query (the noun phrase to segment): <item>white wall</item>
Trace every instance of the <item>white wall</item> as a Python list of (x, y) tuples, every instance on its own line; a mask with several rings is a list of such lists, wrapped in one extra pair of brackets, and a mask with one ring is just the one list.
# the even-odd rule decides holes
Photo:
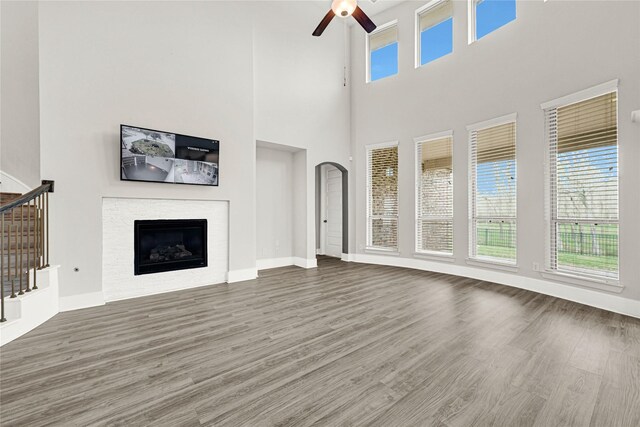
[[(230, 201), (229, 268), (246, 278), (256, 268), (256, 143), (258, 139), (303, 149), (294, 160), (294, 172), (300, 173), (298, 201), (302, 215), (291, 234), (301, 246), (294, 254), (304, 260), (315, 257), (313, 165), (329, 160), (348, 166), (349, 148), (349, 89), (343, 86), (346, 36), (344, 24), (337, 20), (321, 39), (309, 35), (326, 11), (326, 2), (178, 2), (41, 2), (39, 7), (40, 29), (41, 146), (43, 175), (56, 180), (56, 194), (52, 199), (52, 262), (61, 265), (60, 278), (62, 297), (101, 292), (102, 225), (101, 206), (103, 197), (215, 200)], [(218, 188), (127, 182), (119, 181), (119, 127), (120, 123), (221, 139), (220, 184)]]
[[(39, 5), (39, 63), (42, 176), (56, 180), (56, 194), (52, 199), (52, 262), (59, 264), (62, 296), (101, 292), (101, 205), (103, 197), (217, 200), (230, 201), (229, 270), (238, 271), (256, 268), (256, 140), (268, 141), (301, 149), (293, 158), (293, 173), (302, 173), (303, 179), (295, 180), (293, 210), (304, 213), (292, 230), (294, 256), (309, 259), (315, 256), (314, 166), (323, 162), (336, 162), (350, 170), (350, 250), (362, 251), (365, 240), (365, 207), (364, 144), (400, 139), (400, 256), (413, 256), (413, 137), (452, 128), (455, 133), (455, 265), (463, 265), (467, 247), (466, 124), (518, 111), (519, 209), (519, 275), (536, 278), (530, 264), (544, 261), (543, 218), (543, 143), (541, 102), (615, 78), (620, 78), (621, 228), (621, 277), (626, 287), (622, 296), (640, 299), (638, 257), (640, 197), (634, 190), (640, 183), (640, 170), (633, 159), (640, 158), (640, 127), (629, 120), (630, 111), (640, 108), (638, 2), (518, 2), (518, 20), (468, 47), (466, 40), (466, 2), (455, 2), (455, 53), (416, 71), (413, 67), (413, 11), (425, 2), (407, 2), (376, 16), (376, 23), (400, 19), (400, 75), (368, 85), (364, 83), (364, 33), (357, 25), (347, 31), (342, 20), (335, 20), (320, 39), (309, 36), (327, 9), (327, 2), (44, 2)], [(221, 139), (220, 188), (119, 182), (118, 125), (123, 123)], [(346, 88), (343, 84), (345, 64), (351, 66)]]
[(256, 161), (256, 180), (257, 260), (284, 258), (293, 258), (293, 190), (294, 186), (293, 175), (293, 153), (288, 151), (258, 147)]
[(345, 67), (348, 62), (347, 31), (344, 20), (335, 19), (321, 37), (312, 37), (311, 33), (328, 10), (328, 2), (266, 1), (255, 5), (256, 17), (254, 32), (255, 133), (257, 139), (306, 150), (306, 166), (299, 165), (306, 178), (296, 196), (302, 197), (305, 211), (304, 235), (298, 233), (296, 244), (303, 245), (304, 249), (299, 248), (296, 256), (315, 260), (315, 166), (324, 162), (335, 162), (349, 169), (350, 109), (350, 85), (344, 86)]
[[(307, 260), (315, 260), (315, 249), (310, 253), (309, 248), (309, 244), (315, 240), (315, 229), (309, 229), (309, 221), (312, 220), (312, 224), (315, 228), (315, 209), (309, 207), (309, 180), (305, 181), (304, 176), (308, 177), (309, 160), (307, 150), (301, 150), (293, 153), (293, 174), (294, 178), (292, 192), (293, 190), (293, 253), (296, 258)], [(315, 203), (315, 193), (312, 193), (313, 199)], [(310, 232), (314, 235), (310, 238)]]
[[(102, 197), (217, 200), (229, 201), (230, 210), (229, 269), (233, 270), (255, 269), (255, 142), (253, 130), (253, 42), (247, 15), (251, 9), (245, 2), (80, 2), (58, 3), (41, 2), (40, 10), (41, 153), (43, 175), (56, 180), (56, 194), (50, 198), (52, 205), (51, 255), (53, 263), (60, 264), (60, 292), (63, 297), (100, 291), (102, 274), (101, 209)], [(119, 127), (120, 123), (220, 139), (220, 187), (205, 187), (119, 181)]]
[(447, 130), (454, 130), (454, 249), (455, 265), (464, 266), (468, 248), (467, 203), (467, 125), (517, 111), (518, 211), (518, 276), (541, 278), (531, 267), (534, 262), (544, 265), (545, 258), (544, 183), (544, 129), (541, 103), (614, 79), (620, 79), (619, 98), (620, 188), (620, 278), (625, 288), (620, 296), (640, 300), (640, 223), (640, 169), (636, 165), (640, 155), (640, 125), (630, 122), (631, 111), (640, 108), (640, 2), (536, 1), (518, 1), (515, 21), (472, 44), (467, 45), (467, 2), (456, 1), (454, 5), (454, 53), (414, 70), (414, 11), (427, 2), (407, 2), (377, 15), (374, 20), (379, 25), (394, 19), (399, 19), (399, 75), (369, 84), (365, 83), (365, 34), (357, 25), (351, 29), (352, 69), (352, 148), (355, 165), (356, 240), (358, 252), (363, 253), (366, 237), (365, 144), (399, 140), (400, 257), (414, 258), (414, 137)]
[[(24, 183), (32, 189), (40, 185), (40, 145), (39, 99), (38, 34), (38, 4), (34, 2), (2, 1), (0, 5), (1, 24), (0, 29), (0, 55), (1, 59), (0, 82), (0, 121), (1, 125), (0, 142), (0, 169)], [(3, 187), (3, 191), (15, 191), (9, 188)]]

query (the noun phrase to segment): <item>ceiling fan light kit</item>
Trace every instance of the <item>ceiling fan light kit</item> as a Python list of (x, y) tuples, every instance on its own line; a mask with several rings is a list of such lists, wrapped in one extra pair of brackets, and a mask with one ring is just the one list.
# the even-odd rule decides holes
[(341, 17), (345, 18), (352, 15), (355, 10), (357, 6), (357, 0), (333, 0), (331, 8), (335, 15)]
[(342, 18), (347, 18), (351, 15), (364, 28), (367, 33), (370, 33), (376, 29), (376, 25), (371, 20), (357, 4), (357, 0), (333, 0), (330, 9), (313, 33), (313, 36), (319, 36), (322, 34), (335, 15)]

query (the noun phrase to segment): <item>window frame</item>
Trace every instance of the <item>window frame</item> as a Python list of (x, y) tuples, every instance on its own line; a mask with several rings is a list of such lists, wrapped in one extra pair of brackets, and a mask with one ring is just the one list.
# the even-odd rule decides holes
[(396, 247), (384, 247), (369, 245), (373, 238), (370, 234), (370, 221), (374, 219), (393, 218), (391, 217), (372, 216), (371, 211), (371, 177), (370, 152), (377, 149), (391, 148), (396, 147), (398, 151), (398, 165), (396, 169), (399, 174), (399, 140), (370, 144), (365, 146), (365, 163), (366, 167), (365, 171), (366, 177), (366, 214), (365, 251), (378, 252), (382, 252), (391, 254), (395, 254), (399, 253), (400, 244), (399, 221), (400, 196), (399, 192), (400, 188), (400, 184), (398, 181), (396, 193), (398, 212), (395, 217), (396, 223)]
[[(453, 149), (454, 145), (453, 134), (453, 130), (448, 130), (442, 132), (430, 134), (414, 138), (414, 151), (415, 159), (414, 163), (415, 195), (415, 202), (414, 243), (414, 250), (416, 255), (425, 255), (446, 258), (452, 258), (454, 253), (453, 243), (455, 238), (454, 213), (455, 188), (453, 175), (454, 155)], [(451, 138), (452, 168), (452, 195), (451, 200), (452, 212), (451, 217), (446, 219), (451, 221), (452, 225), (452, 248), (451, 253), (420, 249), (418, 245), (419, 221), (422, 220), (421, 213), (421, 199), (420, 194), (422, 187), (421, 183), (422, 169), (422, 160), (419, 156), (421, 149), (420, 145), (424, 143), (445, 138)]]
[[(421, 61), (422, 48), (421, 25), (420, 26), (421, 15), (427, 13), (437, 7), (443, 2), (448, 0), (432, 0), (427, 3), (415, 11), (415, 69), (420, 68), (427, 65), (429, 62), (422, 64)], [(453, 46), (455, 38), (455, 30), (452, 33), (452, 52), (437, 58), (438, 59), (453, 53)], [(451, 0), (453, 4), (455, 6), (455, 1)], [(453, 13), (452, 15), (450, 19), (453, 19)], [(439, 23), (445, 22), (443, 20)]]
[[(599, 285), (603, 285), (617, 291), (622, 289), (620, 281), (620, 263), (618, 266), (617, 277), (585, 273), (560, 269), (550, 264), (553, 256), (557, 261), (557, 246), (553, 243), (556, 239), (554, 227), (558, 219), (554, 218), (553, 211), (556, 205), (553, 199), (557, 193), (557, 189), (554, 184), (557, 180), (557, 174), (552, 177), (552, 163), (555, 159), (551, 151), (552, 138), (548, 118), (550, 111), (601, 96), (615, 92), (619, 95), (619, 80), (616, 79), (540, 104), (545, 120), (544, 128), (545, 148), (545, 250), (545, 258), (543, 276), (549, 278), (576, 284), (602, 289)], [(618, 153), (616, 161), (618, 172), (618, 219), (614, 221), (597, 220), (601, 223), (613, 223), (618, 225), (618, 237), (622, 236), (620, 229), (620, 170), (619, 139), (620, 110), (619, 103), (616, 113), (617, 141)], [(620, 240), (618, 240), (618, 263), (620, 262)]]
[(398, 34), (396, 42), (398, 45), (398, 57), (396, 58), (398, 67), (398, 71), (396, 74), (388, 76), (375, 80), (376, 81), (380, 81), (392, 77), (399, 75), (400, 71), (400, 62), (399, 58), (400, 54), (400, 37), (399, 32), (398, 21), (399, 20), (395, 19), (377, 27), (374, 31), (365, 35), (365, 63), (366, 83), (372, 83), (371, 76), (371, 60), (370, 41), (371, 37), (377, 34), (395, 26)]
[[(477, 265), (484, 265), (502, 268), (512, 271), (517, 271), (518, 267), (518, 246), (519, 242), (518, 235), (519, 230), (518, 221), (518, 168), (517, 161), (518, 155), (517, 132), (517, 113), (513, 113), (503, 116), (466, 126), (468, 137), (468, 168), (469, 172), (468, 179), (468, 235), (469, 241), (466, 261), (468, 264)], [(513, 123), (515, 127), (515, 136), (514, 151), (516, 184), (515, 203), (515, 215), (513, 219), (515, 226), (515, 257), (513, 262), (474, 255), (476, 249), (472, 247), (477, 245), (476, 220), (476, 209), (475, 198), (477, 193), (475, 184), (476, 172), (473, 168), (474, 162), (473, 154), (474, 148), (472, 141), (474, 132), (507, 124)], [(477, 159), (475, 163), (477, 167)]]
[[(476, 10), (478, 3), (483, 0), (467, 0), (468, 18), (468, 44), (470, 45), (479, 40), (477, 37), (477, 12)], [(503, 24), (503, 26), (506, 25), (518, 19), (518, 8), (517, 6), (518, 0), (514, 0), (516, 7), (516, 13), (515, 18), (507, 23)], [(494, 32), (495, 30), (485, 35), (486, 36)], [(502, 26), (495, 29), (499, 30)]]

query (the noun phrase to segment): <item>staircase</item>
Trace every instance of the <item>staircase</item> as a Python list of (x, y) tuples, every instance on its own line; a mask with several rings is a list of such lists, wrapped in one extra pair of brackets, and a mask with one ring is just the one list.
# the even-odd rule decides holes
[(1, 193), (0, 194), (0, 206), (2, 206), (11, 202), (21, 197), (23, 195), (19, 193), (13, 193), (3, 192)]
[(53, 181), (43, 181), (41, 186), (25, 194), (11, 193), (0, 193), (0, 291), (1, 303), (0, 328), (2, 335), (0, 344), (4, 344), (26, 332), (49, 318), (58, 311), (57, 272), (52, 275), (52, 270), (49, 266), (49, 221), (48, 217), (49, 193), (53, 192)]
[[(2, 249), (2, 273), (3, 295), (13, 298), (37, 288), (37, 278), (36, 271), (44, 265), (41, 257), (39, 229), (41, 225), (42, 214), (34, 204), (28, 204), (27, 206), (23, 205), (5, 214), (0, 219), (2, 226), (2, 240), (1, 245)], [(0, 197), (4, 200), (5, 193), (0, 193)], [(34, 279), (34, 283), (30, 284), (31, 275)]]

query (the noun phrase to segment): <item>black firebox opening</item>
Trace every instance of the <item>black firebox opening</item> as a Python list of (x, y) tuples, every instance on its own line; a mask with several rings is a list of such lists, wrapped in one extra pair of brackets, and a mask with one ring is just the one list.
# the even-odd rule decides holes
[(188, 219), (186, 220), (135, 220), (134, 225), (134, 274), (138, 275), (177, 270), (203, 267), (207, 267), (207, 219)]

